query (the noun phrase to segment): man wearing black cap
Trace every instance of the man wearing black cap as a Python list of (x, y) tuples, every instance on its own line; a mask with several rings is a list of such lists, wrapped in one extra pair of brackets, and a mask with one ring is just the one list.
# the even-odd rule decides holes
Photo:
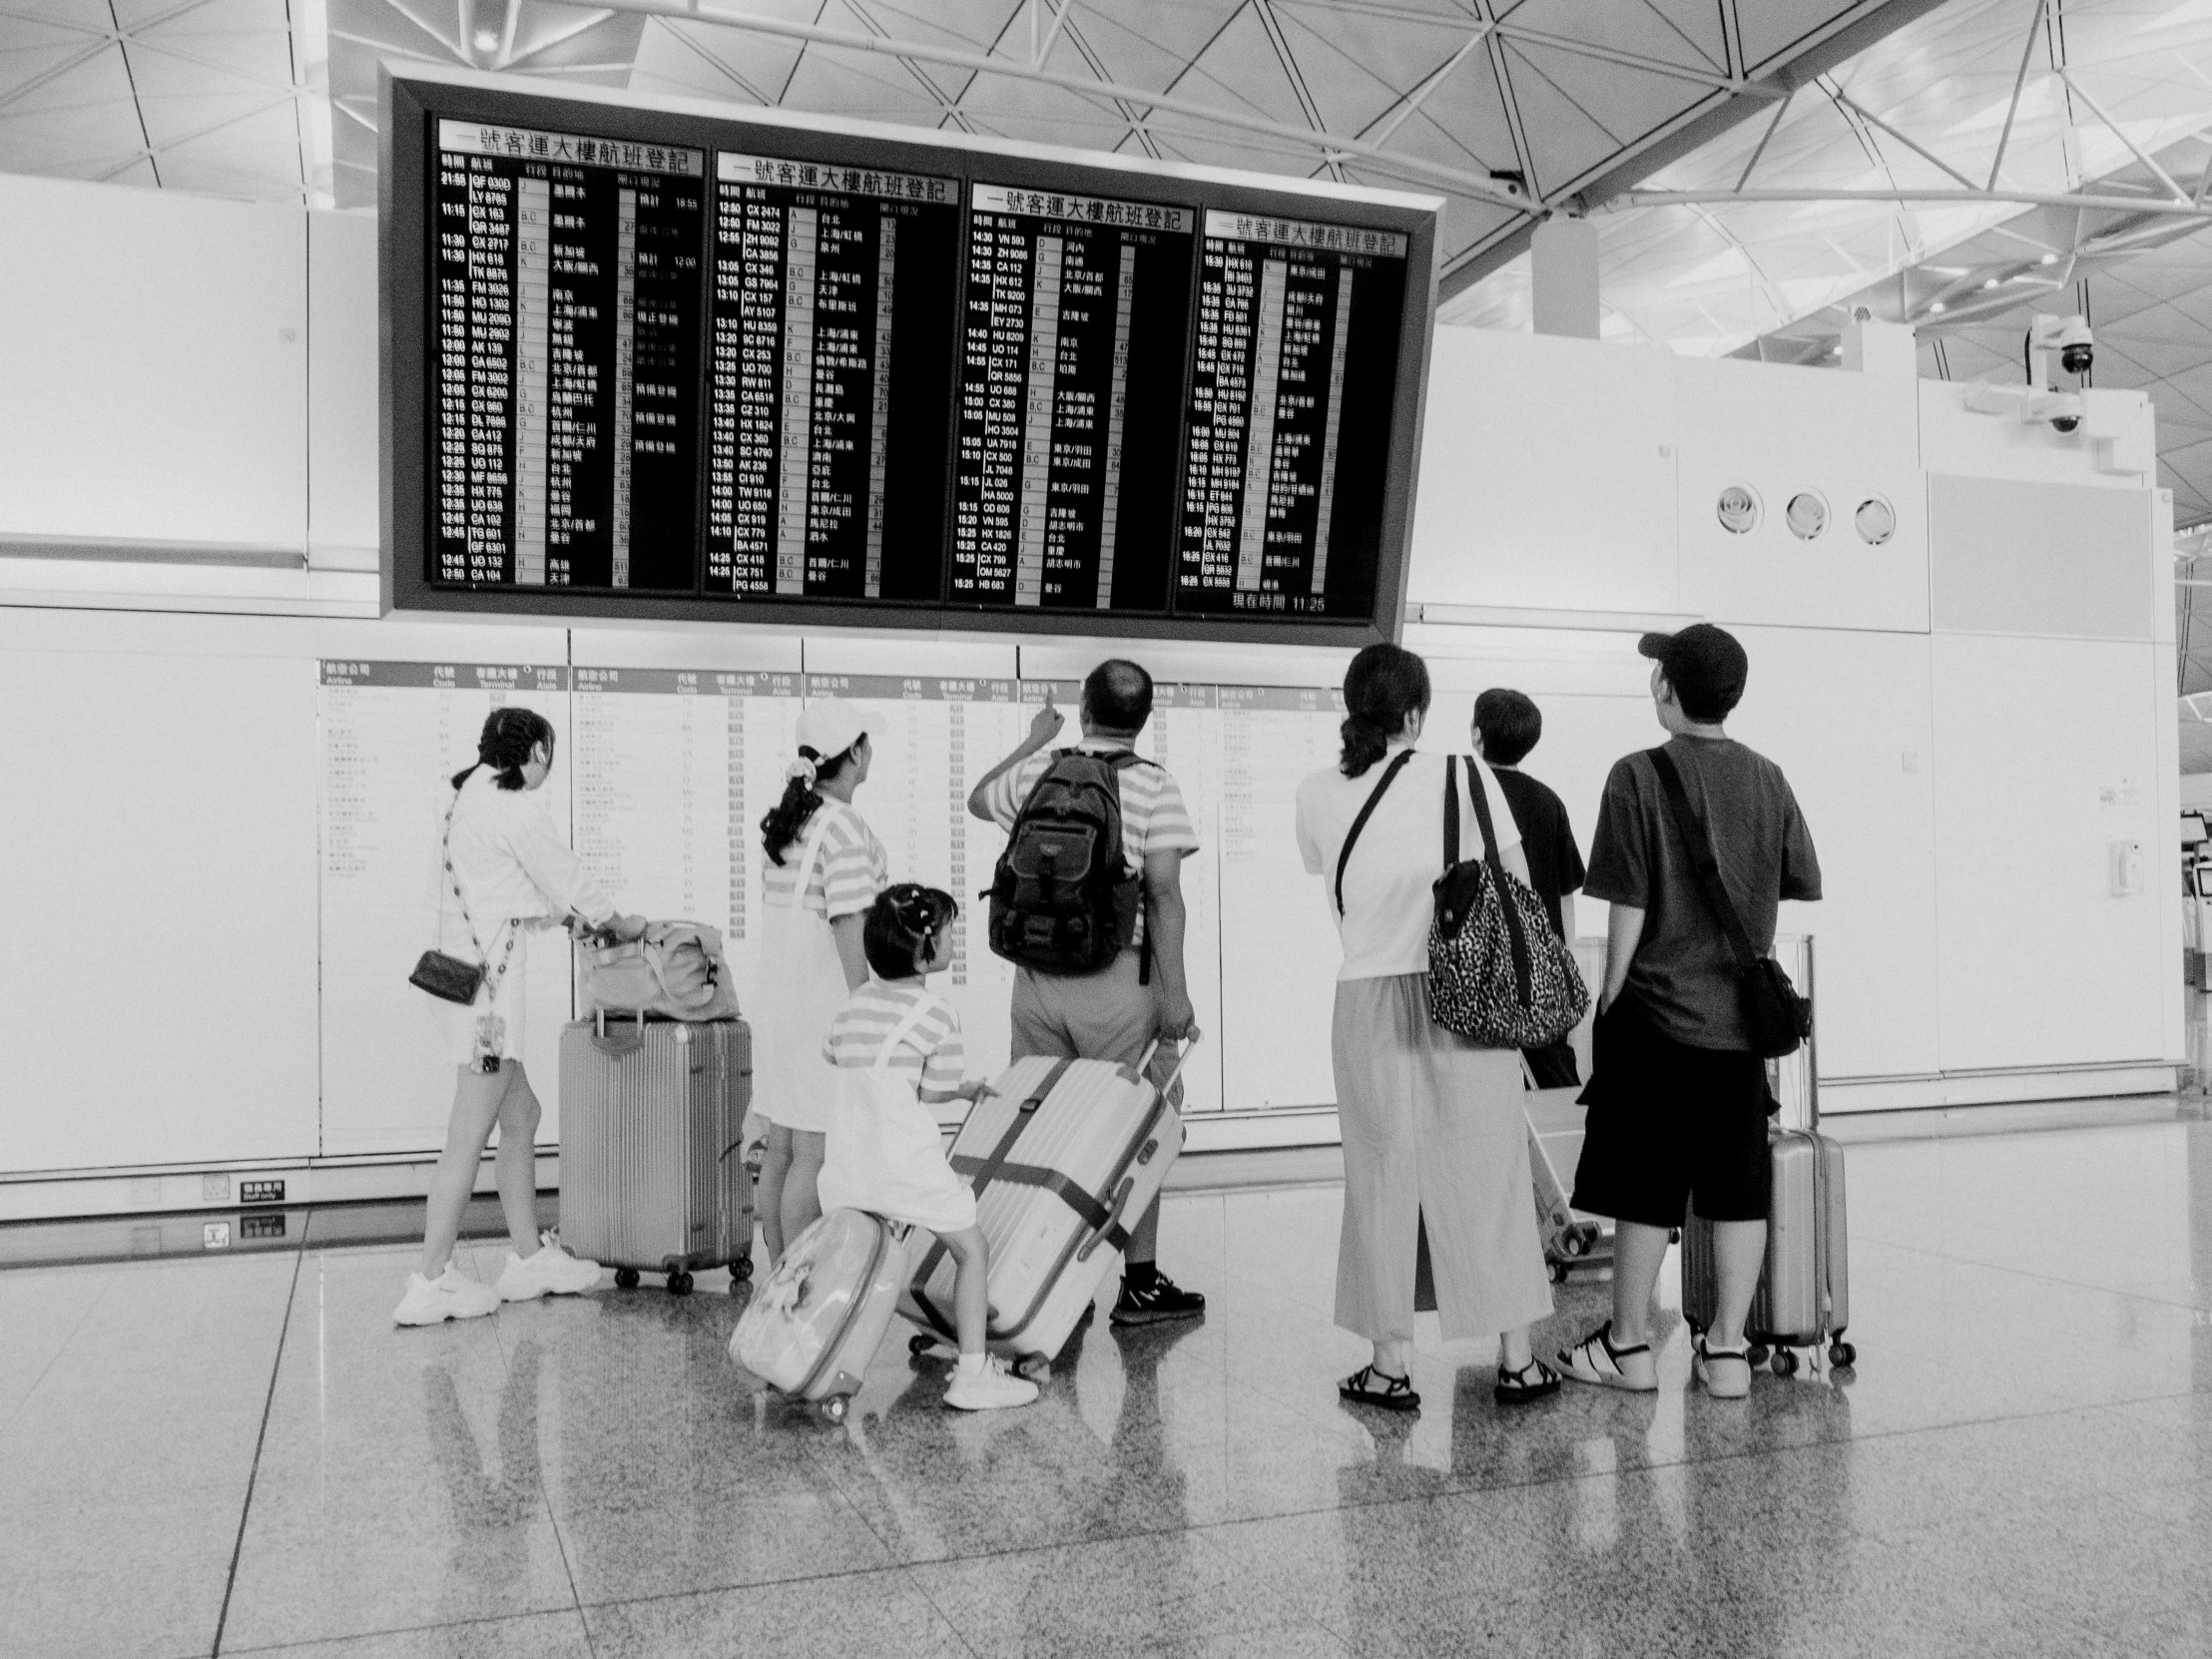
[(1744, 694), (1749, 662), (1738, 640), (1719, 627), (1700, 623), (1673, 634), (1643, 635), (1657, 717), (1670, 737), (1662, 749), (1623, 757), (1609, 775), (1583, 890), (1610, 905), (1606, 973), (1599, 1003), (1585, 1137), (1572, 1204), (1617, 1219), (1612, 1319), (1558, 1356), (1563, 1372), (1579, 1381), (1644, 1392), (1658, 1385), (1649, 1330), (1652, 1298), (1672, 1228), (1682, 1226), (1688, 1204), (1714, 1226), (1718, 1291), (1713, 1327), (1697, 1343), (1693, 1373), (1717, 1398), (1743, 1397), (1751, 1384), (1743, 1328), (1764, 1258), (1770, 1186), (1765, 1063), (1752, 1050), (1740, 1007), (1737, 961), (1683, 842), (1655, 757), (1670, 761), (1715, 851), (1725, 887), (1757, 950), (1771, 952), (1779, 899), (1818, 900), (1822, 884), (1815, 849), (1787, 780), (1772, 762), (1728, 738), (1722, 725)]

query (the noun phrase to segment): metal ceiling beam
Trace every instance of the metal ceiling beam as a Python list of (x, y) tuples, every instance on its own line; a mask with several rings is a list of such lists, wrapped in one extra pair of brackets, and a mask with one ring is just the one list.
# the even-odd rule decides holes
[(1222, 127), (1264, 135), (1331, 158), (1371, 160), (1460, 194), (1524, 212), (1529, 206), (1481, 175), (1396, 152), (1360, 139), (1322, 133), (1192, 99), (1115, 82), (1036, 68), (1018, 58), (1002, 58), (925, 43), (802, 22), (707, 0), (540, 0), (545, 4), (638, 14), (801, 41), (806, 44), (946, 67), (1044, 85), (1104, 101), (1124, 100), (1149, 112), (1167, 112)]
[(1881, 202), (1907, 204), (1957, 205), (2009, 204), (2108, 212), (2145, 213), (2192, 219), (2212, 219), (2212, 206), (2200, 207), (2186, 198), (2178, 201), (2130, 196), (1971, 189), (1953, 190), (1815, 190), (1757, 189), (1735, 192), (1631, 190), (1614, 199), (1613, 207), (1694, 206), (1710, 207), (1737, 204), (1815, 204), (1831, 202)]

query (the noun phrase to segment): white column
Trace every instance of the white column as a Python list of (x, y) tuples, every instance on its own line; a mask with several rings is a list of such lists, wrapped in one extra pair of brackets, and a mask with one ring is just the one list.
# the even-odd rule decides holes
[(1598, 236), (1596, 226), (1584, 219), (1556, 216), (1540, 224), (1533, 234), (1531, 254), (1531, 291), (1534, 332), (1596, 339), (1600, 336)]

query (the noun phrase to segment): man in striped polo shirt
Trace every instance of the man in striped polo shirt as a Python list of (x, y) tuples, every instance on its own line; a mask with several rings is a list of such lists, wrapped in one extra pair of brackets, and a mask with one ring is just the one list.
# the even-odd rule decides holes
[[(1175, 1063), (1171, 1046), (1195, 1032), (1195, 1011), (1188, 994), (1184, 958), (1185, 907), (1179, 866), (1200, 845), (1180, 789), (1165, 769), (1148, 761), (1119, 772), (1125, 859), (1142, 880), (1142, 900), (1131, 945), (1105, 970), (1085, 975), (1057, 975), (1017, 964), (1011, 1003), (1012, 1055), (1084, 1058), (1134, 1065), (1156, 1039), (1163, 1045), (1151, 1064), (1155, 1079), (1168, 1075)], [(1152, 713), (1153, 687), (1149, 674), (1134, 662), (1117, 659), (1101, 663), (1084, 682), (1080, 712), (1082, 751), (1109, 756), (1130, 751)], [(1157, 1199), (1132, 1230), (1121, 1291), (1110, 1319), (1117, 1325), (1145, 1325), (1203, 1316), (1205, 1298), (1174, 1285), (1156, 1267), (1159, 1206)], [(1065, 719), (1049, 700), (1034, 718), (1028, 738), (979, 782), (968, 799), (971, 815), (1010, 830), (1029, 796), (1052, 764), (1051, 749)], [(1149, 934), (1149, 984), (1145, 957)]]

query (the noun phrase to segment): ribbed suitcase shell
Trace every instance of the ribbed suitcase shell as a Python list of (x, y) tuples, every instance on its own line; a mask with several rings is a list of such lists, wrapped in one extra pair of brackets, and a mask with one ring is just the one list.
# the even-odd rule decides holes
[(753, 1223), (751, 1176), (742, 1159), (741, 1133), (752, 1086), (750, 1033), (745, 1021), (647, 1023), (585, 1020), (565, 1026), (560, 1049), (561, 1153), (561, 1242), (577, 1254), (616, 1267), (662, 1272), (718, 1267), (750, 1258)]
[(823, 1400), (855, 1393), (896, 1310), (908, 1263), (904, 1243), (892, 1225), (866, 1212), (838, 1208), (820, 1218), (791, 1243), (774, 1273), (757, 1291), (734, 1332), (729, 1351), (735, 1361), (779, 1390), (806, 1400)]
[[(1001, 1173), (978, 1192), (979, 1224), (989, 1249), (989, 1345), (1002, 1355), (1056, 1357), (1105, 1278), (1122, 1260), (1097, 1223), (1101, 1212), (1122, 1228), (1133, 1226), (1156, 1197), (1185, 1140), (1181, 1117), (1136, 1069), (1100, 1061), (1032, 1058), (1017, 1061), (993, 1083), (994, 1094), (973, 1107), (952, 1148), (953, 1168), (972, 1181), (997, 1154), (1016, 1172), (1059, 1177), (1088, 1197), (1089, 1218), (1058, 1191)], [(916, 1272), (899, 1312), (917, 1324), (950, 1338), (955, 1274), (951, 1256), (933, 1241), (916, 1259)]]
[[(1844, 1156), (1842, 1145), (1816, 1131), (1777, 1129), (1770, 1132), (1773, 1187), (1765, 1263), (1747, 1322), (1746, 1337), (1766, 1346), (1810, 1347), (1839, 1338), (1849, 1326), (1848, 1232)], [(1684, 1317), (1695, 1331), (1709, 1330), (1718, 1297), (1711, 1224), (1695, 1217), (1694, 1209), (1683, 1230), (1682, 1276)]]
[[(1575, 1101), (1580, 1086), (1529, 1092), (1525, 1118), (1539, 1234), (1547, 1263), (1555, 1279), (1563, 1282), (1571, 1270), (1609, 1266), (1613, 1256), (1613, 1227), (1608, 1220), (1571, 1209), (1572, 1166), (1568, 1158), (1579, 1151), (1581, 1137), (1577, 1126), (1584, 1110)], [(1571, 1149), (1557, 1144), (1571, 1141)]]

